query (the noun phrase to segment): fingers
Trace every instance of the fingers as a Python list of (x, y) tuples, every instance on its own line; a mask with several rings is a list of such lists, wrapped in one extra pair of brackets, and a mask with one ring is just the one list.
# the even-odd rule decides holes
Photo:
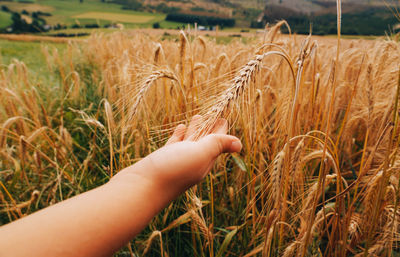
[(202, 121), (202, 116), (198, 115), (194, 115), (192, 118), (191, 122), (190, 122), (184, 138), (184, 140), (192, 140), (192, 138), (194, 134), (199, 127)]
[[(198, 115), (194, 115), (189, 125), (189, 127), (186, 133), (184, 140), (193, 140), (193, 136), (198, 129), (203, 121), (202, 116)], [(218, 119), (210, 133), (211, 134), (226, 134), (228, 131), (228, 124), (227, 120), (223, 119)]]
[(167, 145), (182, 141), (184, 138), (186, 130), (186, 126), (182, 124), (179, 124), (175, 129), (172, 135), (168, 141), (167, 141), (166, 145)]
[(228, 121), (224, 119), (218, 119), (214, 126), (214, 127), (211, 132), (211, 134), (226, 134), (228, 131)]
[(201, 139), (199, 142), (202, 146), (206, 152), (210, 153), (211, 157), (211, 158), (215, 158), (219, 156), (220, 154), (225, 153), (240, 152), (242, 147), (240, 140), (236, 137), (230, 135), (220, 134), (211, 134)]
[[(202, 116), (198, 115), (194, 115), (187, 129), (185, 125), (181, 124), (176, 127), (173, 134), (166, 144), (167, 145), (185, 140), (193, 140), (193, 136), (201, 124), (202, 120)], [(218, 119), (210, 133), (213, 134), (226, 135), (228, 131), (228, 124), (227, 120), (223, 119)]]

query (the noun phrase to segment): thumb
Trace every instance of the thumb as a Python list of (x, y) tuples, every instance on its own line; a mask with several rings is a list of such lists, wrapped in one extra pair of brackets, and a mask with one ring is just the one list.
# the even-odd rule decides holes
[(237, 137), (229, 135), (221, 134), (211, 134), (207, 136), (198, 141), (202, 146), (205, 152), (210, 153), (213, 159), (214, 158), (218, 157), (220, 154), (225, 153), (240, 152), (242, 145), (240, 141)]

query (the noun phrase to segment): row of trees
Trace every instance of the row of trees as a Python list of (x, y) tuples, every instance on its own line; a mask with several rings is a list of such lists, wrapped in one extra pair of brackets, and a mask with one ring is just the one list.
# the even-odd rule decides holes
[(0, 9), (4, 12), (7, 12), (11, 14), (12, 25), (7, 28), (2, 28), (3, 32), (11, 32), (15, 33), (30, 32), (32, 33), (46, 31), (46, 20), (42, 16), (48, 16), (52, 14), (41, 12), (34, 12), (30, 13), (24, 10), (20, 13), (16, 12), (10, 10), (7, 6), (3, 5)]
[(196, 15), (192, 14), (178, 13), (171, 13), (167, 15), (166, 20), (171, 21), (186, 23), (198, 23), (199, 25), (208, 26), (214, 26), (218, 25), (222, 27), (233, 27), (235, 24), (235, 19), (230, 18), (226, 18), (211, 16)]
[[(275, 23), (276, 21), (284, 19), (288, 22), (293, 32), (300, 34), (306, 34), (310, 33), (310, 26), (312, 29), (312, 34), (317, 35), (336, 34), (337, 24), (337, 17), (335, 14), (315, 15), (310, 15), (302, 14), (286, 8), (280, 8), (272, 6), (269, 6), (265, 12), (264, 17), (262, 22), (252, 21), (251, 26), (256, 28), (260, 28), (264, 27), (266, 23)], [(388, 15), (388, 10), (381, 8), (370, 8), (359, 12), (345, 13), (342, 16), (342, 34), (347, 35), (383, 35), (386, 31), (390, 30), (392, 25), (398, 23), (398, 21), (394, 15)]]
[(100, 0), (103, 2), (110, 2), (118, 4), (122, 6), (122, 9), (128, 10), (143, 11), (150, 11), (150, 12), (154, 11), (164, 13), (171, 13), (180, 11), (180, 8), (176, 7), (171, 7), (164, 3), (160, 3), (156, 5), (144, 5), (141, 1), (137, 0), (114, 0), (110, 1)]

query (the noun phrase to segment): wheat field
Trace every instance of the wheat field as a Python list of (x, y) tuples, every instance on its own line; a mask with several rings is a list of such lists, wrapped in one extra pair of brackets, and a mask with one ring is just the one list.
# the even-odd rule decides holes
[(399, 91), (400, 45), (390, 38), (372, 41), (360, 40), (327, 40), (310, 36), (284, 35), (280, 33), (281, 22), (247, 44), (238, 39), (226, 44), (217, 44), (213, 38), (181, 32), (177, 38), (161, 41), (161, 36), (120, 32), (106, 35), (94, 34), (86, 40), (69, 42), (63, 52), (42, 44), (42, 50), (51, 79), (46, 83), (40, 83), (23, 62), (16, 60), (11, 64), (0, 68), (0, 221), (4, 224), (105, 183), (121, 169), (134, 163), (164, 144), (175, 125), (188, 122), (195, 113), (202, 115), (203, 121), (197, 132), (197, 138), (203, 137), (219, 118), (228, 119), (231, 133), (243, 141), (242, 153), (222, 156), (205, 180), (172, 203), (152, 220), (148, 228), (115, 256), (400, 256), (400, 212)]

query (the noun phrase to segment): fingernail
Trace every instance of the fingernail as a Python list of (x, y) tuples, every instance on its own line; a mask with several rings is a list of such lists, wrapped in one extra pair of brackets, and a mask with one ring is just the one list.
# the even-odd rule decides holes
[(235, 152), (240, 152), (242, 148), (242, 144), (239, 140), (235, 140), (237, 141), (232, 142), (231, 147), (231, 149)]
[(197, 114), (192, 117), (192, 121), (200, 120), (202, 117), (203, 116)]
[(180, 124), (175, 128), (181, 130), (187, 127), (183, 124)]

